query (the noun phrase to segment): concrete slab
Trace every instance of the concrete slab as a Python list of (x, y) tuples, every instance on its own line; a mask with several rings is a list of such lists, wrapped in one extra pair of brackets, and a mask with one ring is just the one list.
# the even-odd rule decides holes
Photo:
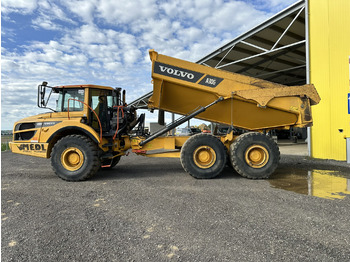
[(304, 156), (308, 156), (308, 147), (306, 143), (295, 144), (291, 143), (281, 143), (277, 144), (279, 145), (280, 153), (283, 155), (293, 155)]

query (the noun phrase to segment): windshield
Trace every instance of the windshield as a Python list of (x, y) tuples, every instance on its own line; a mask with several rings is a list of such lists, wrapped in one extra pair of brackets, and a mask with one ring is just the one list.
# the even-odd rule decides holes
[(80, 101), (84, 102), (84, 98), (85, 90), (81, 88), (73, 89), (74, 88), (70, 89), (60, 89), (59, 92), (59, 96), (57, 102), (56, 111), (59, 112), (67, 112), (68, 110), (68, 103), (69, 105), (69, 111), (82, 111), (84, 108), (84, 104), (80, 102), (78, 101)]

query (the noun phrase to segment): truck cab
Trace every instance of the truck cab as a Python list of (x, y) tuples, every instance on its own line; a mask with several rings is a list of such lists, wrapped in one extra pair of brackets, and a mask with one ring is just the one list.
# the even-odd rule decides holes
[[(13, 140), (10, 144), (12, 152), (46, 158), (58, 156), (54, 165), (56, 173), (66, 173), (65, 179), (70, 181), (69, 172), (75, 172), (82, 168), (88, 157), (98, 167), (109, 167), (116, 164), (120, 158), (130, 147), (130, 140), (126, 135), (137, 123), (136, 112), (133, 107), (128, 107), (125, 102), (125, 93), (122, 94), (121, 89), (96, 85), (75, 85), (50, 87), (44, 81), (38, 88), (38, 98), (37, 103), (38, 107), (51, 110), (51, 112), (25, 118), (15, 123), (13, 133)], [(83, 175), (82, 177), (78, 176), (78, 180), (82, 180), (88, 177)], [(89, 151), (95, 152), (93, 156), (89, 157)], [(117, 140), (117, 143), (112, 142)]]
[[(59, 118), (80, 118), (83, 123), (87, 124), (97, 131), (98, 131), (102, 128), (102, 132), (108, 132), (110, 129), (110, 122), (113, 110), (114, 107), (120, 105), (120, 101), (117, 101), (119, 89), (117, 90), (107, 86), (89, 85), (73, 85), (67, 86), (52, 87), (49, 95), (47, 99), (49, 99), (51, 95), (57, 95), (56, 105), (53, 116)], [(38, 101), (38, 106), (42, 108), (48, 108), (48, 101), (45, 97), (46, 92), (45, 90), (46, 86), (39, 86), (40, 101)]]
[[(79, 130), (86, 134), (94, 140), (100, 140), (99, 131), (108, 132), (110, 129), (110, 121), (113, 107), (117, 105), (116, 96), (112, 93), (116, 91), (112, 87), (92, 85), (78, 85), (50, 87), (45, 82), (38, 87), (38, 107), (51, 110), (51, 112), (38, 115), (23, 119), (15, 123), (13, 142), (30, 143), (46, 143), (53, 139), (57, 135), (56, 131), (61, 132), (68, 129), (72, 129), (73, 125), (75, 130)], [(26, 150), (21, 153), (29, 153)], [(41, 156), (47, 157), (46, 153)]]

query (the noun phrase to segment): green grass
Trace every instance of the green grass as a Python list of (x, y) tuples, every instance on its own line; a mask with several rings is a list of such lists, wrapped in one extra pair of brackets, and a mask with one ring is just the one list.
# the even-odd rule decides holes
[(1, 151), (5, 151), (10, 150), (9, 143), (7, 142), (3, 143), (2, 141), (1, 146)]
[(12, 135), (2, 135), (1, 138), (1, 151), (6, 151), (10, 150), (9, 143), (11, 140), (12, 142)]

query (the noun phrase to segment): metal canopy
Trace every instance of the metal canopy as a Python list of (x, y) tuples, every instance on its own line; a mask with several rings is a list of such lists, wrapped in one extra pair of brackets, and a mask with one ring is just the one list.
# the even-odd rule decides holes
[(306, 83), (305, 22), (305, 1), (303, 0), (292, 5), (264, 22), (256, 27), (245, 33), (196, 62), (197, 63), (220, 69), (263, 79), (287, 85), (300, 85)]
[[(197, 63), (227, 71), (238, 73), (286, 85), (299, 85), (306, 84), (306, 59), (305, 18), (305, 0), (300, 0), (249, 31), (239, 36), (228, 43), (196, 62)], [(147, 108), (148, 99), (152, 96), (151, 92), (130, 103), (138, 108)]]
[(153, 91), (150, 92), (142, 96), (128, 104), (128, 105), (132, 106), (131, 105), (138, 109), (147, 109), (148, 107), (148, 101), (151, 96), (152, 96), (153, 92)]

